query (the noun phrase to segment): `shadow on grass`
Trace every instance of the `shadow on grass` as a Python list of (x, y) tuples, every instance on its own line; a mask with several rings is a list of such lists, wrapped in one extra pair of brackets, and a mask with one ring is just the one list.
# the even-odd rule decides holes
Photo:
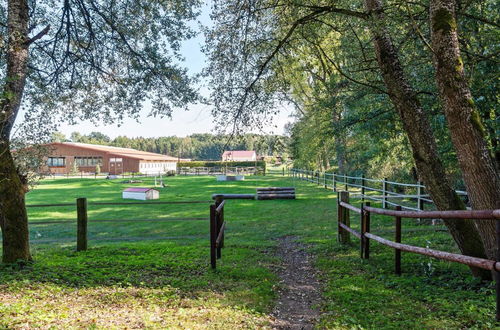
[(261, 312), (268, 311), (274, 296), (273, 285), (276, 279), (274, 273), (260, 265), (274, 262), (264, 249), (231, 247), (223, 249), (223, 258), (216, 271), (212, 270), (209, 263), (209, 250), (206, 244), (181, 239), (176, 241), (134, 242), (106, 243), (106, 245), (98, 245), (84, 252), (75, 252), (73, 247), (43, 248), (34, 250), (34, 263), (22, 266), (16, 265), (0, 265), (0, 287), (7, 291), (16, 289), (18, 283), (28, 286), (36, 286), (44, 284), (54, 285), (63, 288), (129, 287), (158, 289), (163, 288), (173, 289), (179, 297), (199, 298), (208, 292), (221, 296), (225, 304), (247, 308)]

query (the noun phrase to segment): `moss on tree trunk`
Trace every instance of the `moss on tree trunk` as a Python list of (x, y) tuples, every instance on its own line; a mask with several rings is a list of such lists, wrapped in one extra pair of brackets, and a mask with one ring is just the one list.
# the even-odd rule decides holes
[[(457, 152), (457, 156), (472, 206), (476, 209), (493, 209), (500, 208), (500, 178), (495, 160), (489, 151), (485, 137), (485, 130), (473, 100), (468, 82), (464, 72), (463, 62), (460, 55), (455, 8), (455, 0), (431, 0), (430, 5), (430, 15), (432, 31), (432, 44), (437, 83), (453, 144)], [(495, 222), (491, 220), (478, 220), (476, 224), (485, 245), (487, 256), (491, 259), (496, 259), (496, 247)]]
[(0, 151), (0, 223), (2, 231), (3, 247), (3, 252), (2, 261), (5, 263), (13, 263), (21, 260), (26, 261), (31, 260), (29, 245), (29, 237), (27, 213), (25, 206), (25, 187), (18, 174), (8, 146), (4, 142)]
[[(379, 66), (391, 100), (400, 117), (405, 131), (409, 139), (418, 173), (425, 184), (438, 210), (456, 210), (465, 209), (465, 205), (461, 201), (447, 180), (443, 165), (438, 153), (434, 136), (428, 119), (413, 88), (407, 79), (402, 68), (397, 51), (386, 29), (382, 0), (365, 0), (365, 6), (371, 14), (370, 28), (373, 35), (374, 45)], [(485, 258), (486, 255), (482, 240), (472, 220), (450, 219), (444, 222), (462, 253), (471, 256)], [(470, 267), (473, 275), (483, 278), (491, 278), (490, 272), (481, 269)]]

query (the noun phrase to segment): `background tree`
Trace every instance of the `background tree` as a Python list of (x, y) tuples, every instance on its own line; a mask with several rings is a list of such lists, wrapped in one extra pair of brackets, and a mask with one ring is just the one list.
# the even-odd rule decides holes
[(0, 3), (0, 35), (4, 36), (0, 58), (2, 86), (0, 101), (0, 221), (3, 238), (3, 261), (30, 260), (28, 226), (24, 198), (27, 188), (27, 177), (15, 163), (11, 151), (12, 131), (22, 103), (27, 113), (25, 120), (34, 122), (59, 118), (74, 122), (81, 120), (90, 120), (96, 122), (111, 122), (127, 116), (136, 117), (145, 101), (150, 101), (153, 115), (169, 115), (174, 107), (183, 107), (197, 99), (197, 94), (192, 88), (192, 79), (186, 75), (186, 70), (178, 65), (180, 59), (179, 50), (182, 41), (194, 35), (186, 23), (196, 17), (196, 9), (201, 3), (197, 0), (178, 1), (170, 2), (133, 0), (106, 1), (84, 0), (46, 1), (10, 0)]

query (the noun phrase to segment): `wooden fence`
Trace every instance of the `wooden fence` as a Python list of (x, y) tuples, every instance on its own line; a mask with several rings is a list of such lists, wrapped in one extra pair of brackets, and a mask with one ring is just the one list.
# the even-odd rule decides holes
[(224, 245), (224, 239), (225, 227), (226, 223), (224, 219), (224, 211), (225, 201), (220, 198), (216, 198), (215, 204), (210, 205), (210, 247), (211, 265), (212, 269), (216, 269), (217, 258), (219, 260), (222, 256), (221, 252)]
[[(210, 228), (210, 255), (212, 268), (216, 269), (216, 259), (221, 258), (221, 249), (224, 244), (225, 221), (224, 220), (224, 208), (225, 202), (217, 197), (215, 203), (210, 205), (210, 217), (172, 217), (156, 219), (140, 219), (142, 220), (130, 219), (92, 220), (96, 222), (123, 222), (132, 221), (151, 222), (174, 221), (205, 221), (209, 220)], [(88, 247), (88, 237), (87, 232), (89, 220), (88, 215), (88, 206), (133, 205), (168, 205), (191, 204), (204, 204), (211, 203), (211, 201), (182, 201), (160, 202), (151, 201), (125, 202), (88, 202), (86, 198), (77, 198), (76, 203), (42, 204), (37, 204), (25, 205), (29, 208), (62, 207), (75, 206), (77, 213), (77, 228), (76, 251), (85, 251)], [(49, 224), (74, 223), (72, 220), (52, 220), (50, 221), (43, 221), (31, 222), (30, 225)]]
[[(425, 255), (439, 259), (463, 264), (492, 271), (495, 275), (496, 285), (496, 320), (500, 322), (500, 209), (496, 210), (470, 210), (448, 211), (403, 211), (401, 206), (396, 206), (396, 210), (390, 210), (371, 207), (369, 202), (363, 203), (361, 209), (349, 203), (349, 193), (344, 190), (338, 193), (337, 203), (338, 209), (337, 221), (338, 227), (338, 239), (340, 243), (346, 243), (350, 242), (350, 233), (360, 240), (360, 256), (364, 259), (369, 259), (370, 255), (370, 240), (372, 240), (395, 249), (394, 268), (395, 274), (401, 275), (401, 251)], [(495, 220), (496, 224), (497, 255), (495, 260), (484, 259), (420, 247), (404, 244), (401, 243), (401, 224), (402, 218), (433, 218), (491, 220)], [(371, 214), (376, 214), (394, 217), (395, 221), (395, 234), (394, 241), (387, 240), (370, 232)], [(350, 227), (350, 211), (360, 214), (360, 224), (361, 232)]]
[[(381, 202), (383, 209), (394, 207), (400, 207), (405, 210), (416, 211), (423, 211), (425, 208), (425, 204), (434, 205), (429, 195), (425, 193), (425, 187), (422, 182), (413, 183), (403, 183), (391, 181), (385, 179), (377, 179), (367, 178), (363, 176), (359, 177), (340, 174), (298, 169), (290, 169), (288, 173), (293, 179), (302, 180), (320, 185), (335, 192), (342, 190), (346, 191), (355, 190), (359, 193), (351, 196), (351, 198), (360, 198), (362, 201), (369, 200)], [(461, 196), (467, 196), (467, 192), (458, 190), (457, 193)], [(401, 202), (405, 199), (405, 203)]]

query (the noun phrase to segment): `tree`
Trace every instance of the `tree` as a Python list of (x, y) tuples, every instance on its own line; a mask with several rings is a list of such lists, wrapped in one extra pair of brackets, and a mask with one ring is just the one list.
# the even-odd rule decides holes
[[(385, 94), (393, 106), (408, 137), (418, 174), (428, 188), (433, 200), (440, 210), (464, 209), (465, 205), (461, 202), (447, 178), (444, 165), (439, 154), (431, 122), (421, 100), (426, 95), (433, 95), (433, 85), (424, 80), (419, 89), (415, 89), (411, 81), (416, 80), (420, 86), (419, 75), (415, 74), (408, 78), (405, 65), (412, 65), (408, 59), (416, 56), (408, 51), (402, 61), (401, 51), (412, 41), (427, 44), (417, 23), (408, 34), (402, 22), (416, 22), (412, 11), (403, 11), (395, 4), (395, 10), (386, 11), (381, 0), (367, 0), (352, 6), (350, 2), (338, 1), (333, 5), (314, 4), (298, 1), (261, 1), (251, 2), (241, 1), (236, 3), (223, 1), (216, 2), (214, 17), (217, 21), (215, 28), (208, 34), (210, 63), (209, 70), (212, 76), (212, 97), (219, 115), (234, 120), (233, 127), (253, 124), (258, 114), (272, 111), (278, 101), (277, 92), (286, 92), (287, 86), (280, 77), (287, 59), (301, 53), (309, 34), (321, 31), (326, 35), (336, 33), (350, 33), (354, 41), (349, 44), (359, 44), (357, 54), (351, 52), (359, 70), (350, 70), (336, 59), (337, 48), (333, 49), (323, 40), (311, 42), (309, 46), (321, 49), (326, 62), (331, 61), (337, 73), (354, 83), (366, 86)], [(455, 219), (445, 222), (463, 254), (481, 257), (486, 256), (482, 241), (472, 221)], [(415, 47), (419, 65), (413, 65), (410, 69), (423, 72), (423, 77), (429, 77), (430, 57), (419, 47)], [(362, 28), (371, 33), (372, 46), (365, 42)], [(475, 275), (487, 277), (487, 273), (474, 268)], [(310, 78), (322, 69), (317, 66), (312, 68)], [(393, 35), (400, 36), (399, 44), (394, 44)], [(433, 107), (433, 99), (428, 99), (423, 103)], [(481, 231), (487, 234), (491, 239), (491, 232)], [(303, 62), (308, 63), (308, 59), (300, 58)], [(463, 151), (459, 148), (455, 148), (459, 154)], [(424, 12), (418, 15), (426, 17)], [(380, 76), (382, 81), (372, 74)], [(343, 46), (341, 51), (350, 46)]]
[(72, 163), (70, 171), (71, 176), (72, 175), (78, 175), (80, 172), (79, 166), (78, 165), (76, 161), (76, 160)]
[(51, 142), (66, 142), (67, 140), (66, 135), (60, 132), (53, 132), (51, 136)]
[[(486, 142), (486, 132), (480, 114), (476, 108), (465, 72), (460, 50), (455, 10), (456, 6), (455, 0), (431, 0), (430, 5), (430, 12), (432, 45), (437, 84), (453, 142), (458, 155), (458, 160), (472, 205), (475, 209), (500, 209), (500, 177), (497, 165)], [(488, 257), (497, 258), (497, 247), (495, 225), (494, 220), (486, 221), (477, 222), (477, 227), (481, 231)]]
[(197, 16), (196, 9), (201, 3), (197, 0), (165, 2), (140, 0), (98, 1), (68, 0), (57, 3), (47, 0), (32, 2), (25, 0), (8, 0), (0, 5), (1, 36), (6, 36), (4, 51), (1, 57), (3, 86), (0, 101), (0, 221), (3, 238), (3, 261), (30, 260), (28, 226), (25, 204), (25, 194), (27, 190), (26, 173), (21, 173), (15, 163), (11, 151), (11, 133), (22, 103), (27, 111), (26, 119), (36, 121), (58, 116), (71, 122), (87, 119), (97, 122), (112, 122), (128, 115), (136, 117), (145, 101), (149, 100), (152, 106), (152, 115), (169, 115), (174, 107), (183, 107), (197, 99), (197, 93), (191, 88), (192, 80), (178, 64), (180, 42), (194, 35), (185, 23)]

